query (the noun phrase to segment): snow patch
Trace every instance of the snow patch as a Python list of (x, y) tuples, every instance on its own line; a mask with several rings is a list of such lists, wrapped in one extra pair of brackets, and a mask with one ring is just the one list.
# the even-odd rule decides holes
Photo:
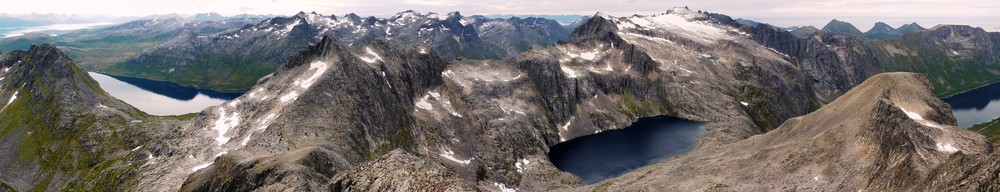
[(285, 29), (284, 29), (280, 31), (279, 30), (279, 34), (283, 36), (287, 35), (290, 31), (294, 29), (294, 27), (300, 24), (301, 20), (295, 19), (297, 20), (293, 23), (285, 26)]
[(425, 95), (425, 96), (415, 103), (416, 107), (427, 110), (433, 110), (433, 106), (428, 102), (427, 101), (427, 97), (428, 99), (429, 95)]
[(575, 78), (577, 77), (576, 72), (569, 68), (564, 66), (560, 66), (561, 70), (565, 73), (566, 73), (569, 78)]
[(505, 184), (494, 182), (493, 184), (499, 188), (500, 188), (501, 192), (515, 192), (518, 190), (515, 188), (508, 188)]
[(591, 61), (595, 59), (596, 59), (597, 55), (599, 52), (597, 50), (593, 50), (595, 51), (580, 53), (579, 54), (567, 52), (564, 53), (573, 58), (578, 58)]
[(934, 122), (927, 120), (926, 120), (918, 113), (906, 110), (905, 108), (899, 107), (908, 117), (923, 125), (930, 127), (938, 128), (942, 128), (941, 126)]
[(285, 95), (280, 98), (281, 102), (286, 102), (293, 101), (298, 98), (298, 93), (295, 91), (293, 91)]
[(276, 114), (272, 113), (260, 120), (258, 120), (260, 125), (262, 125), (257, 129), (260, 130), (266, 130), (269, 125), (273, 119), (274, 120), (276, 118)]
[(221, 146), (225, 144), (229, 141), (230, 137), (225, 136), (228, 130), (238, 125), (240, 121), (239, 113), (232, 113), (231, 115), (227, 115), (225, 108), (219, 108), (220, 112), (220, 116), (216, 121), (212, 129), (217, 131), (218, 135), (215, 139), (217, 141), (217, 145)]
[(209, 163), (208, 163), (196, 166), (191, 169), (193, 171), (191, 172), (197, 171), (201, 169), (205, 168), (211, 165), (213, 163), (211, 162)]
[(525, 159), (521, 159), (520, 161), (515, 163), (515, 167), (516, 167), (518, 172), (521, 173), (525, 170), (527, 166), (530, 162), (529, 160)]
[(623, 32), (618, 32), (619, 35), (622, 35), (635, 37), (645, 39), (651, 41), (665, 43), (673, 43), (671, 40), (663, 38), (657, 37), (653, 37), (640, 34)]
[(326, 63), (322, 61), (315, 61), (310, 64), (310, 66), (309, 70), (314, 70), (314, 72), (309, 77), (302, 79), (295, 80), (292, 84), (297, 85), (303, 88), (308, 88), (317, 81), (320, 76), (326, 72), (329, 67), (330, 66)]
[(952, 143), (937, 143), (936, 146), (938, 151), (940, 151), (948, 153), (954, 153), (959, 151), (960, 150), (955, 147), (954, 147)]
[(368, 63), (373, 63), (377, 61), (381, 61), (382, 59), (378, 54), (369, 47), (366, 47), (365, 51), (367, 55), (368, 56), (356, 56), (360, 59)]
[(572, 118), (565, 123), (567, 124), (565, 124), (562, 126), (561, 126), (563, 130), (569, 131), (568, 130), (568, 129), (571, 124), (571, 122), (576, 118), (574, 117), (570, 117)]
[(455, 153), (451, 150), (447, 150), (440, 154), (439, 155), (449, 160), (453, 161), (457, 163), (466, 165), (470, 164), (472, 159), (463, 160), (459, 159), (454, 156)]
[(740, 102), (741, 104), (745, 106), (749, 106), (749, 103), (747, 102)]

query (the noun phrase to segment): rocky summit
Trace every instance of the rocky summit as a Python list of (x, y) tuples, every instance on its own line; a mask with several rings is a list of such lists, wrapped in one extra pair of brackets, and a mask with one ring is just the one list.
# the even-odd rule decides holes
[[(620, 16), (598, 13), (579, 25), (566, 40), (546, 46), (500, 50), (502, 54), (519, 52), (503, 59), (481, 60), (457, 57), (449, 47), (471, 48), (472, 44), (406, 43), (400, 39), (469, 42), (518, 47), (524, 44), (502, 40), (542, 34), (552, 22), (530, 18), (494, 19), (404, 12), (387, 19), (329, 16), (308, 13), (270, 19), (209, 37), (189, 36), (174, 43), (222, 51), (241, 50), (192, 42), (230, 42), (234, 46), (281, 51), (261, 53), (282, 62), (255, 82), (242, 96), (194, 114), (178, 116), (150, 116), (108, 95), (62, 51), (48, 44), (0, 55), (0, 116), (0, 190), (33, 191), (79, 190), (87, 191), (625, 191), (997, 191), (1000, 155), (983, 135), (957, 127), (949, 105), (937, 98), (1000, 79), (991, 73), (997, 69), (1000, 40), (998, 33), (965, 26), (942, 26), (874, 42), (859, 36), (824, 32), (796, 33), (764, 23), (737, 21), (726, 15), (678, 7), (659, 14)], [(705, 123), (694, 147), (685, 153), (656, 160), (614, 178), (590, 184), (554, 166), (547, 155), (553, 146), (577, 138), (626, 127), (642, 117), (666, 116)], [(323, 30), (376, 30), (378, 35), (337, 36)], [(528, 25), (542, 30), (502, 31)], [(166, 57), (204, 58), (181, 54), (162, 54)]]

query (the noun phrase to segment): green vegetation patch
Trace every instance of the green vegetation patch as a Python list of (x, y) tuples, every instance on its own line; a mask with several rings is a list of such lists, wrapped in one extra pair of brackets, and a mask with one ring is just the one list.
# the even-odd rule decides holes
[(987, 137), (988, 140), (995, 145), (1000, 145), (1000, 118), (994, 119), (990, 121), (974, 125), (967, 130), (969, 130), (977, 132), (982, 134)]

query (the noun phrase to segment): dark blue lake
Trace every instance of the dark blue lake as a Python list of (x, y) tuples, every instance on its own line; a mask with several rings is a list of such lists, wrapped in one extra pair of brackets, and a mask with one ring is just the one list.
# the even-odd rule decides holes
[(104, 75), (99, 73), (88, 72), (90, 76), (98, 82), (102, 88), (111, 95), (147, 113), (154, 115), (178, 115), (199, 112), (208, 107), (221, 104), (239, 96), (243, 93), (223, 93), (210, 90), (199, 89), (181, 86), (174, 83), (150, 80), (138, 78)]
[(1000, 83), (995, 83), (950, 97), (942, 100), (951, 105), (953, 113), (958, 123), (959, 127), (967, 128), (980, 123), (987, 122), (1000, 116)]
[(664, 159), (684, 153), (693, 149), (697, 144), (698, 136), (704, 132), (704, 123), (663, 116), (641, 118), (628, 127), (620, 129), (606, 131), (591, 135), (576, 138), (553, 146), (548, 155), (551, 162), (559, 169), (573, 174), (579, 177), (587, 184), (591, 184), (615, 177), (644, 166), (656, 163)]

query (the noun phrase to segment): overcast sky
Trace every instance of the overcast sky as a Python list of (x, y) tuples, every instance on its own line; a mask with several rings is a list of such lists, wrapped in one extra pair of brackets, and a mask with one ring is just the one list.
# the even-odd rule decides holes
[(54, 13), (96, 15), (141, 16), (153, 14), (216, 12), (226, 15), (245, 13), (256, 14), (274, 14), (289, 15), (301, 11), (340, 15), (353, 12), (362, 15), (386, 16), (408, 9), (424, 12), (443, 12), (460, 11), (465, 15), (480, 14), (570, 14), (591, 15), (599, 11), (622, 16), (634, 14), (646, 14), (663, 12), (675, 6), (688, 6), (692, 9), (722, 13), (737, 18), (747, 18), (781, 26), (804, 25), (813, 25), (820, 27), (834, 18), (851, 22), (863, 31), (867, 31), (876, 21), (884, 21), (895, 27), (906, 23), (917, 22), (928, 28), (938, 24), (962, 24), (979, 26), (991, 31), (1000, 31), (1000, 0), (510, 0), (506, 1), (494, 0), (140, 0), (90, 0), (86, 1), (48, 0), (22, 0), (6, 2), (0, 8), (0, 13)]

